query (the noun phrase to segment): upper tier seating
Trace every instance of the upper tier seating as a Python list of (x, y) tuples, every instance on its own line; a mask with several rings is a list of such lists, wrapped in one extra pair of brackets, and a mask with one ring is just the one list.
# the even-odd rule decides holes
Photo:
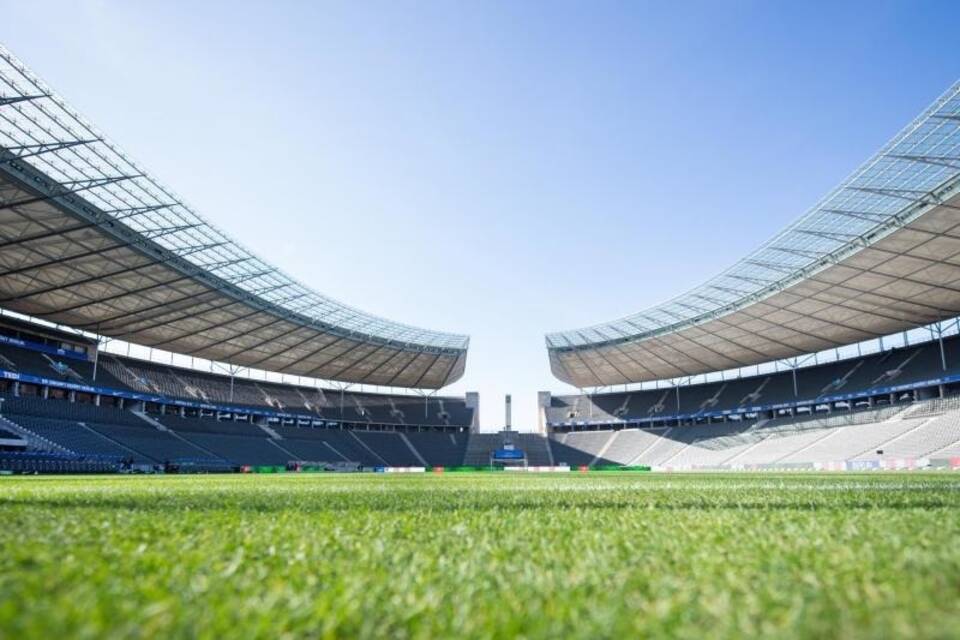
[(101, 422), (139, 426), (143, 424), (143, 420), (128, 411), (113, 407), (80, 403), (59, 399), (45, 399), (37, 397), (16, 397), (9, 395), (3, 395), (3, 413), (38, 416), (64, 420), (83, 422)]
[[(574, 423), (607, 423), (668, 417), (679, 414), (695, 417), (702, 414), (726, 410), (747, 412), (745, 408), (795, 402), (812, 403), (827, 396), (852, 393), (865, 395), (890, 386), (936, 379), (944, 375), (938, 342), (928, 342), (857, 358), (796, 369), (797, 389), (794, 393), (793, 374), (789, 371), (679, 387), (592, 395), (553, 396), (549, 407), (545, 409), (547, 422), (551, 424)], [(954, 336), (944, 340), (949, 373), (960, 374), (960, 337)]]
[[(73, 359), (3, 344), (0, 348), (0, 368), (47, 378), (88, 385), (93, 379), (94, 362)], [(127, 388), (122, 382), (102, 367), (97, 366), (97, 384), (107, 387)]]
[(473, 410), (467, 407), (463, 398), (382, 394), (330, 390), (270, 382), (201, 371), (105, 353), (101, 353), (96, 364), (96, 379), (94, 362), (39, 351), (51, 342), (41, 335), (29, 336), (30, 323), (19, 323), (8, 334), (27, 339), (33, 344), (33, 348), (6, 343), (0, 344), (0, 369), (42, 377), (48, 380), (87, 385), (110, 389), (127, 390), (225, 407), (268, 409), (299, 415), (359, 424), (380, 425), (469, 427), (473, 421)]

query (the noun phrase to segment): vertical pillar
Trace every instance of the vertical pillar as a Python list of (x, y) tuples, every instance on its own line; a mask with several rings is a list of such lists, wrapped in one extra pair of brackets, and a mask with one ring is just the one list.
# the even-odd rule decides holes
[(947, 370), (947, 366), (945, 350), (943, 338), (943, 333), (942, 322), (937, 322), (937, 330), (939, 345), (941, 360), (942, 370), (945, 371)]
[(540, 391), (538, 394), (538, 430), (540, 433), (547, 434), (548, 430), (547, 423), (547, 411), (551, 404), (552, 396), (550, 391)]

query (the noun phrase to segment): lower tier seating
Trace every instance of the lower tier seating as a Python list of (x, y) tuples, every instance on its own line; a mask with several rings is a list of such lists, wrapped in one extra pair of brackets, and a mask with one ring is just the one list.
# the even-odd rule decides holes
[(937, 399), (917, 402), (912, 404), (819, 415), (796, 416), (782, 419), (687, 425), (649, 429), (602, 430), (554, 433), (549, 440), (555, 460), (571, 464), (595, 464), (644, 465), (682, 469), (792, 466), (854, 461), (883, 464), (887, 461), (924, 458), (945, 460), (960, 454), (960, 404)]

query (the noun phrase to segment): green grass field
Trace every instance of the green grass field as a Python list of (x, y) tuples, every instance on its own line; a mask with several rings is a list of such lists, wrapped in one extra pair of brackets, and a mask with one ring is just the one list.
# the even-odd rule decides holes
[(548, 638), (663, 637), (960, 637), (960, 476), (916, 473), (880, 475), (706, 475), (582, 474), (557, 475), (449, 474), (445, 476), (323, 475), (61, 478), (0, 478), (0, 638), (178, 637)]

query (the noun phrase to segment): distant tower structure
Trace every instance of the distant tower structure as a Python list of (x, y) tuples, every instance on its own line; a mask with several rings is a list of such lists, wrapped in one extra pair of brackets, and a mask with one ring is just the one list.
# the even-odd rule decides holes
[(510, 431), (512, 426), (512, 399), (510, 394), (506, 394), (505, 399), (505, 430)]
[(547, 433), (547, 410), (551, 405), (552, 399), (552, 395), (550, 391), (542, 391), (538, 393), (538, 432), (545, 434)]
[(480, 404), (478, 392), (466, 392), (465, 397), (465, 404), (467, 408), (473, 409), (473, 417), (470, 426), (470, 433), (479, 433), (480, 429), (480, 411), (479, 404)]

